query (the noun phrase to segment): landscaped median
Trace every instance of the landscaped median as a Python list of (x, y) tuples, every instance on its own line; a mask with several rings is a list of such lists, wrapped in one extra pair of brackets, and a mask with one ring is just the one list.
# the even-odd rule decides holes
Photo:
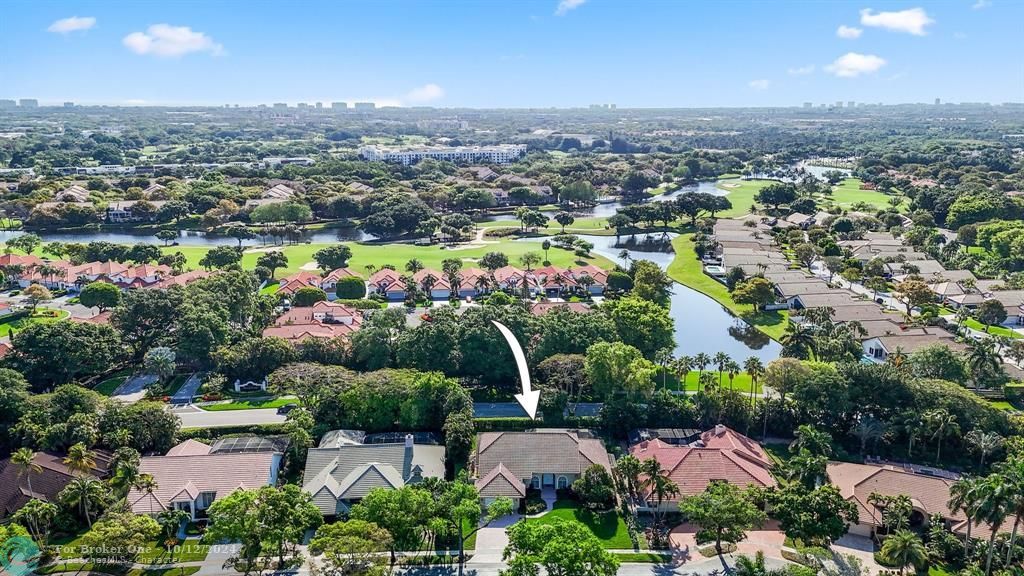
[(207, 411), (227, 411), (257, 409), (272, 409), (277, 408), (291, 404), (301, 405), (301, 401), (298, 398), (290, 396), (284, 396), (280, 397), (270, 397), (243, 399), (238, 399), (226, 402), (202, 404), (196, 405), (200, 408)]
[[(737, 304), (733, 301), (727, 287), (704, 273), (702, 264), (694, 252), (693, 233), (682, 233), (671, 241), (676, 255), (666, 272), (675, 281), (704, 294), (718, 302), (734, 314), (775, 340), (779, 340), (784, 335), (788, 319), (785, 311), (755, 311), (753, 306)], [(699, 326), (693, 328), (699, 331)]]

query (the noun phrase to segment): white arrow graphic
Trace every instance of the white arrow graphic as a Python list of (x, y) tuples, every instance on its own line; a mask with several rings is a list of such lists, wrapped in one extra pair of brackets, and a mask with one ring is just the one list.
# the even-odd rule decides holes
[(539, 390), (536, 391), (531, 389), (531, 384), (530, 377), (524, 351), (514, 335), (509, 328), (498, 322), (492, 320), (492, 322), (499, 330), (507, 341), (513, 353), (517, 365), (522, 387), (522, 393), (514, 396), (516, 400), (520, 403), (531, 419), (535, 420), (540, 394)]

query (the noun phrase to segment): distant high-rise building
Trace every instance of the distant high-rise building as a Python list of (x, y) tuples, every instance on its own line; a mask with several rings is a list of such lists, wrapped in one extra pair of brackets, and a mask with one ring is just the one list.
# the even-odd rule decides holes
[(842, 108), (843, 106), (843, 102), (841, 101), (837, 101), (835, 105), (836, 108)]
[(286, 103), (274, 103), (272, 108), (279, 109), (283, 109), (288, 108), (288, 104)]
[(17, 102), (12, 99), (0, 99), (0, 109), (13, 108), (17, 106)]
[(68, 101), (66, 102), (64, 102), (63, 105), (66, 108), (72, 108), (75, 106), (74, 102)]
[(309, 107), (310, 106), (306, 103), (304, 102), (301, 102), (297, 103), (297, 108), (304, 109)]
[(808, 109), (813, 108), (813, 102), (804, 102), (803, 104), (803, 108)]
[(323, 106), (322, 102), (316, 102), (315, 104), (315, 108), (318, 109), (322, 109), (323, 107)]
[(375, 109), (375, 103), (371, 102), (355, 102), (354, 105), (354, 109), (359, 110), (371, 110)]
[(850, 101), (847, 103), (847, 107), (850, 108), (855, 108), (857, 105), (858, 104), (854, 101)]
[(340, 110), (338, 109), (343, 110), (348, 108), (348, 104), (345, 102), (332, 102), (331, 104), (331, 108), (333, 109)]
[(38, 99), (19, 99), (19, 107), (32, 108), (38, 108)]
[(617, 107), (617, 105), (613, 103), (609, 105), (610, 110), (611, 109), (616, 109)]
[(934, 103), (937, 106), (941, 104), (941, 99), (939, 98), (935, 98)]

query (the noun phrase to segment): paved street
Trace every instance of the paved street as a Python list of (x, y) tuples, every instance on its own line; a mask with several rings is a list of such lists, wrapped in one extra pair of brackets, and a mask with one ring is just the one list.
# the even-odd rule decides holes
[(266, 424), (283, 423), (286, 419), (284, 415), (277, 414), (276, 409), (259, 409), (224, 411), (205, 411), (193, 405), (171, 409), (172, 413), (177, 414), (184, 428), (207, 428)]

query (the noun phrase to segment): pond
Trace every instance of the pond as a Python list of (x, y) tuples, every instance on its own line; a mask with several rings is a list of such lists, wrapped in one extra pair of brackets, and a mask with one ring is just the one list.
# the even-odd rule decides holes
[[(692, 356), (701, 352), (712, 355), (720, 351), (724, 352), (740, 363), (748, 357), (754, 356), (766, 363), (779, 357), (782, 346), (736, 316), (710, 297), (676, 282), (673, 288), (670, 314), (676, 326), (676, 357), (684, 355)], [(639, 234), (634, 237), (623, 237), (618, 244), (614, 236), (600, 236), (578, 235), (594, 245), (593, 252), (626, 266), (619, 254), (622, 249), (628, 249), (632, 258), (650, 260), (665, 270), (675, 257), (670, 241), (674, 234), (655, 233), (650, 235)]]
[[(129, 230), (110, 231), (96, 230), (59, 231), (37, 232), (44, 242), (87, 243), (97, 241), (103, 241), (121, 244), (129, 244), (148, 243), (161, 244), (162, 242), (156, 239), (154, 231)], [(374, 237), (356, 228), (334, 228), (306, 231), (302, 235), (302, 242), (323, 243), (333, 243), (341, 241), (361, 241), (374, 239)], [(204, 232), (183, 230), (176, 241), (179, 246), (210, 246), (229, 245), (234, 246), (238, 244), (236, 239), (223, 236), (209, 236)], [(268, 236), (243, 241), (243, 246), (271, 245), (275, 240)], [(0, 231), (0, 241), (6, 242), (10, 238), (23, 234), (23, 231)]]

